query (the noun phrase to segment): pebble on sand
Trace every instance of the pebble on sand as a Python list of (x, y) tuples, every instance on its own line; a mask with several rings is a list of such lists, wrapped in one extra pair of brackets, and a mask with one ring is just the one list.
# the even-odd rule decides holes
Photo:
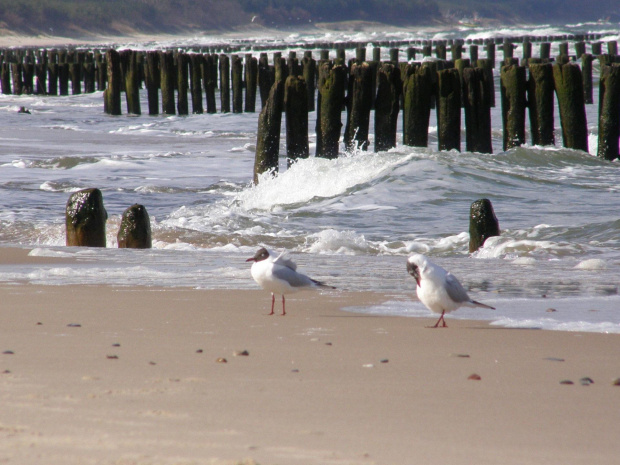
[(564, 380), (560, 381), (560, 384), (565, 385), (573, 385), (574, 383), (573, 381), (569, 380)]
[(107, 355), (106, 358), (109, 359), (117, 359), (120, 358), (116, 355)]
[(227, 363), (227, 359), (222, 357), (218, 358), (216, 360), (217, 363)]
[(7, 350), (3, 352), (3, 354), (8, 355), (12, 355), (15, 353), (11, 350)]
[(616, 386), (620, 386), (620, 378), (617, 378), (612, 381), (612, 385)]
[(236, 351), (232, 354), (235, 356), (249, 356), (249, 352), (247, 350), (243, 350), (241, 351)]
[(587, 377), (584, 377), (580, 379), (580, 381), (581, 385), (588, 386), (591, 384), (594, 384), (594, 382), (591, 378)]
[(475, 373), (473, 374), (471, 374), (468, 378), (468, 380), (481, 380), (481, 376)]

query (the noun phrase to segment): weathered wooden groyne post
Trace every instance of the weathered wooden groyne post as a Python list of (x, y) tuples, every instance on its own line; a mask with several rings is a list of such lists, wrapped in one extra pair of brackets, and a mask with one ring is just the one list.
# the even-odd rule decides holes
[(465, 120), (466, 136), (466, 150), (469, 152), (492, 153), (491, 99), (487, 92), (489, 86), (485, 83), (486, 75), (485, 71), (481, 68), (467, 67), (463, 69), (463, 99)]
[(398, 118), (402, 88), (402, 84), (400, 68), (391, 63), (382, 63), (378, 72), (378, 82), (377, 93), (375, 101), (375, 152), (386, 151), (396, 146), (396, 138)]
[(177, 84), (177, 113), (184, 116), (189, 114), (188, 88), (189, 62), (187, 54), (183, 52), (178, 52), (176, 56)]
[(592, 76), (593, 66), (592, 64), (594, 59), (592, 55), (584, 52), (580, 55), (581, 59), (582, 78), (583, 82), (584, 92), (584, 100), (585, 104), (593, 104), (593, 81)]
[(233, 54), (230, 59), (231, 61), (232, 94), (232, 113), (243, 113), (243, 64), (239, 55)]
[(258, 65), (258, 83), (259, 91), (261, 102), (261, 108), (264, 108), (265, 105), (269, 96), (269, 93), (274, 81), (274, 70), (269, 66), (269, 62), (267, 53), (261, 53), (259, 58)]
[(469, 49), (470, 62), (474, 67), (478, 61), (479, 57), (479, 50), (478, 45), (472, 44), (469, 48)]
[(368, 138), (369, 132), (370, 114), (370, 110), (372, 98), (372, 85), (371, 69), (366, 61), (360, 64), (354, 63), (351, 68), (350, 83), (351, 92), (347, 104), (347, 120), (344, 137), (345, 147), (349, 150), (357, 148), (364, 150), (368, 149), (369, 142)]
[(528, 102), (530, 125), (530, 129), (533, 145), (555, 145), (554, 126), (554, 89), (552, 65), (549, 63), (535, 63), (530, 61), (529, 66), (528, 95)]
[(77, 95), (81, 94), (82, 68), (82, 63), (80, 62), (81, 54), (72, 53), (68, 55), (69, 62), (68, 63), (69, 74), (71, 85), (72, 95)]
[(106, 235), (105, 230), (107, 217), (107, 213), (104, 207), (102, 194), (100, 190), (95, 188), (84, 189), (74, 193), (70, 196), (66, 206), (65, 218), (66, 230), (66, 246), (106, 247)]
[(220, 54), (219, 59), (220, 81), (220, 111), (223, 113), (228, 113), (231, 111), (230, 100), (230, 60), (228, 56), (224, 54)]
[(470, 208), (470, 212), (469, 233), (470, 237), (469, 246), (469, 253), (473, 253), (483, 246), (485, 241), (490, 237), (496, 236), (500, 235), (499, 223), (495, 214), (492, 204), (489, 199), (484, 198), (473, 202)]
[[(48, 87), (47, 91), (48, 95), (57, 96), (58, 94), (58, 53), (56, 49), (52, 49), (47, 51), (47, 57)], [(101, 64), (102, 69), (98, 74), (107, 76), (107, 67), (103, 65), (103, 61), (101, 53), (99, 53)], [(97, 89), (102, 91), (105, 90), (105, 81), (103, 87)]]
[(571, 63), (565, 64), (557, 64), (553, 65), (553, 72), (554, 84), (558, 102), (564, 147), (579, 150), (588, 151), (588, 135), (585, 108), (583, 87), (581, 70), (578, 65)]
[(430, 117), (432, 96), (436, 94), (432, 76), (433, 70), (425, 63), (422, 66), (416, 65), (411, 66), (404, 80), (403, 132), (403, 144), (408, 146), (427, 147), (428, 143), (428, 132)]
[(159, 54), (154, 51), (148, 51), (146, 54), (144, 75), (145, 73), (145, 83), (147, 91), (148, 107), (148, 111), (149, 115), (155, 115), (159, 114), (159, 92), (160, 82), (159, 59)]
[(438, 72), (438, 86), (437, 90), (438, 100), (438, 109), (437, 113), (438, 127), (438, 150), (460, 150), (461, 106), (461, 82), (458, 70), (453, 68), (442, 70)]
[(133, 248), (144, 249), (152, 247), (152, 236), (149, 216), (145, 206), (138, 204), (134, 204), (125, 210), (122, 215), (121, 222), (117, 236), (118, 248)]
[[(96, 72), (93, 53), (91, 51), (85, 55), (85, 60), (83, 64), (83, 71), (84, 93), (91, 93), (95, 92)], [(43, 73), (42, 77), (44, 78), (45, 74)]]
[(291, 75), (286, 78), (285, 85), (284, 105), (286, 116), (286, 140), (287, 162), (289, 167), (295, 161), (300, 158), (309, 158), (308, 133), (308, 117), (307, 90), (305, 80), (300, 76)]
[(315, 59), (312, 56), (312, 51), (308, 51), (304, 53), (304, 57), (302, 61), (302, 71), (305, 82), (306, 82), (308, 111), (315, 111), (315, 101), (316, 79), (316, 68), (317, 64)]
[(599, 99), (599, 119), (598, 142), (598, 156), (607, 160), (614, 160), (619, 158), (620, 118), (620, 64), (612, 64), (604, 67), (601, 71)]
[[(44, 51), (40, 51), (38, 57), (37, 62), (35, 65), (35, 70), (36, 84), (35, 93), (39, 95), (45, 95), (47, 92), (47, 53)], [(93, 89), (91, 92), (95, 90)]]
[(255, 112), (256, 102), (256, 95), (258, 80), (258, 60), (250, 54), (245, 54), (245, 86), (246, 88), (244, 112)]
[(11, 68), (10, 63), (3, 62), (1, 68), (1, 75), (0, 80), (2, 87), (2, 93), (5, 95), (12, 95), (11, 74)]
[(513, 65), (502, 67), (500, 72), (501, 88), (502, 115), (503, 129), (503, 150), (522, 145), (525, 141), (525, 113), (527, 104), (526, 93), (526, 73), (525, 67)]
[(319, 67), (319, 74), (317, 108), (316, 132), (317, 136), (316, 151), (316, 156), (330, 159), (337, 158), (339, 153), (339, 141), (342, 128), (341, 114), (345, 99), (347, 69), (342, 65), (333, 66), (329, 61), (322, 61)]
[(495, 68), (496, 54), (496, 44), (493, 42), (488, 42), (486, 45), (486, 59), (489, 61), (491, 69)]
[(259, 181), (259, 175), (266, 172), (277, 172), (279, 165), (280, 134), (284, 95), (284, 88), (285, 82), (281, 79), (277, 79), (271, 88), (270, 93), (265, 106), (260, 113), (258, 119), (258, 124), (257, 139), (253, 180), (256, 185)]
[(120, 53), (120, 59), (122, 74), (124, 78), (127, 111), (129, 114), (140, 115), (141, 111), (139, 93), (140, 85), (136, 52), (131, 50), (122, 50)]
[[(60, 61), (58, 69), (59, 96), (65, 96), (69, 95), (69, 81), (70, 77), (69, 64), (65, 61)], [(108, 66), (108, 77), (109, 75), (109, 64)], [(64, 56), (66, 61), (66, 53)], [(117, 79), (121, 79), (120, 77)]]
[(540, 45), (540, 50), (539, 54), (541, 59), (544, 60), (549, 60), (550, 58), (551, 44), (548, 42), (542, 42)]
[(108, 76), (107, 83), (107, 87), (104, 93), (104, 110), (107, 114), (114, 115), (121, 115), (121, 70), (120, 55), (116, 50), (110, 49), (106, 53), (107, 72)]
[(168, 115), (172, 115), (176, 114), (174, 93), (175, 87), (175, 76), (174, 55), (172, 51), (163, 51), (159, 53), (160, 73), (160, 82), (162, 101), (162, 113)]
[(190, 90), (192, 101), (192, 114), (200, 114), (204, 113), (204, 110), (202, 94), (202, 84), (203, 76), (204, 58), (202, 54), (196, 53), (189, 54), (190, 76)]
[(217, 67), (216, 63), (217, 55), (207, 54), (204, 56), (203, 69), (203, 79), (205, 91), (207, 113), (212, 114), (217, 113), (215, 90), (217, 86)]
[(22, 65), (21, 62), (14, 62), (16, 63), (11, 63), (12, 74), (13, 90), (14, 95), (23, 95)]

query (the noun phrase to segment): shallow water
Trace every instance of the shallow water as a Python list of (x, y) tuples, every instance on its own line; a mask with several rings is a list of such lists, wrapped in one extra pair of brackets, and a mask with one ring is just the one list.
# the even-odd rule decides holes
[[(494, 155), (436, 151), (436, 127), (430, 129), (430, 148), (422, 149), (401, 146), (384, 153), (363, 152), (343, 153), (338, 160), (304, 159), (287, 169), (282, 159), (279, 177), (262, 179), (258, 186), (251, 185), (258, 114), (115, 117), (104, 115), (102, 92), (64, 97), (0, 95), (0, 245), (34, 248), (33, 255), (75, 257), (76, 265), (0, 266), (0, 282), (57, 284), (78, 283), (105, 283), (122, 285), (190, 286), (204, 288), (256, 288), (245, 261), (260, 245), (290, 250), (303, 271), (344, 289), (381, 291), (394, 296), (394, 300), (363, 311), (385, 314), (429, 315), (414, 296), (413, 280), (405, 273), (405, 259), (410, 252), (421, 252), (453, 271), (476, 298), (499, 308), (493, 315), (468, 309), (456, 312), (455, 316), (497, 320), (501, 325), (620, 332), (620, 307), (617, 295), (620, 272), (620, 219), (618, 215), (619, 164), (596, 159), (597, 105), (587, 105), (590, 154), (561, 148), (560, 119), (556, 115), (556, 147), (523, 147), (502, 152), (500, 107), (492, 109)], [(108, 215), (108, 249), (64, 248), (64, 208), (70, 193), (89, 187), (101, 188)], [(146, 251), (116, 249), (116, 233), (123, 210), (136, 202), (145, 205), (152, 219), (154, 249)], [(470, 203), (483, 197), (492, 200), (503, 236), (489, 240), (481, 251), (468, 255), (468, 220)], [(382, 40), (395, 34), (337, 34), (333, 40)], [(133, 44), (147, 48), (212, 41), (212, 37), (179, 39), (173, 44)], [(317, 37), (282, 34), (276, 41), (295, 43)], [(478, 31), (479, 37), (489, 34), (519, 35), (519, 30)], [(446, 31), (434, 37), (467, 37), (463, 31)], [(618, 25), (611, 25), (606, 33), (608, 38), (618, 38)], [(558, 33), (556, 28), (537, 28), (539, 35)], [(567, 31), (590, 30), (589, 25), (574, 25)], [(20, 105), (28, 108), (32, 114), (16, 114)], [(315, 133), (310, 129), (311, 153), (314, 153)], [(549, 305), (557, 305), (563, 311), (545, 312)], [(314, 128), (315, 112), (311, 112), (309, 127)]]

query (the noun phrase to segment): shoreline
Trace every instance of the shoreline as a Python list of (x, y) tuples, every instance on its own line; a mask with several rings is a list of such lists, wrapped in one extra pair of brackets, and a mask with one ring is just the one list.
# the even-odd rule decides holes
[[(620, 335), (498, 328), (479, 321), (450, 320), (448, 329), (426, 329), (435, 318), (385, 317), (344, 312), (340, 308), (383, 301), (386, 295), (364, 292), (344, 292), (336, 294), (300, 293), (287, 298), (288, 316), (267, 316), (271, 302), (267, 292), (92, 286), (0, 285), (0, 379), (3, 410), (0, 420), (0, 436), (6, 446), (0, 450), (0, 460), (24, 465), (40, 463), (40, 457), (69, 464), (141, 463), (146, 464), (213, 463), (307, 464), (503, 463), (508, 464), (614, 464), (620, 451), (617, 435), (620, 413), (614, 408), (620, 388), (612, 383), (619, 375)], [(581, 385), (586, 377), (595, 383)]]

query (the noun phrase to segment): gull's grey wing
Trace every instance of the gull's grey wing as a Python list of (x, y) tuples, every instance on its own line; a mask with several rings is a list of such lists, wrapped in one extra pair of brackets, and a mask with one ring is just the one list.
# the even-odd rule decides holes
[(313, 285), (314, 281), (307, 276), (297, 272), (289, 267), (285, 266), (275, 266), (272, 273), (276, 278), (281, 279), (289, 283), (293, 287), (308, 287)]
[(450, 298), (454, 301), (458, 303), (470, 302), (471, 300), (466, 291), (461, 284), (454, 275), (448, 272), (446, 276), (446, 290)]
[(284, 250), (273, 262), (274, 264), (278, 264), (289, 268), (294, 271), (297, 267), (296, 263), (290, 258), (288, 257), (288, 253)]

